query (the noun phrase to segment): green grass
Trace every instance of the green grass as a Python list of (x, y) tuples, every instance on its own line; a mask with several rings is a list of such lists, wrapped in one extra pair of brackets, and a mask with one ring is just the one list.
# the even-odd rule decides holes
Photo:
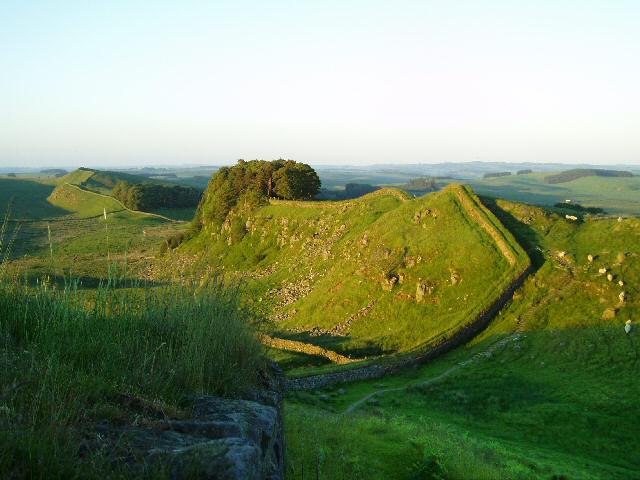
[(0, 478), (79, 478), (115, 476), (125, 466), (108, 463), (99, 451), (79, 452), (84, 438), (95, 436), (94, 425), (101, 422), (121, 424), (151, 422), (127, 406), (129, 400), (147, 405), (162, 418), (180, 415), (180, 409), (190, 394), (233, 395), (252, 385), (262, 364), (262, 350), (253, 332), (252, 315), (240, 305), (235, 291), (216, 288), (194, 290), (179, 287), (123, 289), (111, 284), (84, 293), (71, 285), (62, 290), (43, 283), (34, 288), (4, 279), (0, 286)]
[[(346, 385), (320, 391), (291, 394), (289, 402), (289, 463), (299, 471), (303, 462), (307, 471), (314, 469), (316, 452), (321, 451), (331, 468), (323, 478), (416, 478), (410, 468), (425, 455), (435, 457), (446, 473), (443, 478), (513, 478), (628, 479), (640, 478), (640, 402), (640, 340), (637, 322), (640, 311), (640, 258), (636, 249), (640, 232), (640, 219), (596, 220), (576, 224), (535, 207), (504, 201), (488, 204), (505, 225), (509, 226), (534, 260), (538, 270), (514, 296), (514, 301), (481, 336), (466, 346), (431, 364), (379, 380)], [(342, 414), (350, 404), (380, 389), (396, 389), (373, 397), (353, 413)], [(622, 326), (628, 318), (635, 319), (635, 331), (626, 336)], [(597, 271), (606, 266), (616, 277), (612, 283)], [(602, 318), (606, 308), (619, 309), (614, 319)], [(303, 435), (302, 431), (312, 422), (317, 435)], [(626, 302), (620, 306), (618, 296), (622, 289), (629, 294)], [(393, 465), (391, 475), (380, 465)], [(589, 253), (597, 258), (592, 264), (586, 259)], [(621, 279), (626, 284), (621, 288), (616, 282)], [(522, 332), (518, 341), (512, 334)]]
[(11, 204), (12, 218), (21, 219), (37, 219), (57, 217), (71, 213), (62, 207), (51, 204), (48, 199), (55, 187), (51, 185), (44, 184), (30, 179), (0, 178), (0, 216), (5, 216), (7, 209)]
[(124, 206), (120, 202), (113, 198), (108, 196), (100, 195), (84, 190), (72, 184), (62, 184), (53, 191), (49, 198), (50, 203), (73, 213), (70, 215), (74, 218), (84, 218), (97, 217), (103, 214), (105, 210), (109, 213), (125, 210)]
[[(517, 273), (529, 262), (522, 250), (495, 218), (475, 201), (472, 192), (453, 186), (444, 191), (416, 199), (395, 190), (382, 190), (353, 201), (335, 202), (274, 202), (251, 213), (246, 220), (247, 233), (240, 239), (207, 228), (180, 249), (182, 253), (200, 255), (204, 263), (233, 277), (244, 277), (251, 293), (248, 301), (274, 320), (270, 330), (277, 335), (319, 345), (352, 357), (360, 357), (410, 350), (448, 335), (473, 319), (495, 299)], [(509, 263), (486, 228), (493, 228), (515, 260), (514, 266)], [(418, 281), (434, 288), (422, 304), (415, 302)], [(403, 278), (390, 288), (385, 287), (386, 278)], [(467, 198), (466, 206), (461, 204), (460, 198)], [(420, 211), (424, 214), (422, 218), (414, 218)]]
[(532, 204), (550, 206), (568, 199), (587, 207), (601, 207), (611, 214), (640, 215), (640, 177), (607, 177), (593, 176), (580, 178), (569, 182), (558, 184), (548, 184), (543, 179), (551, 173), (533, 173), (535, 174), (518, 175), (471, 181), (473, 188), (480, 194)]

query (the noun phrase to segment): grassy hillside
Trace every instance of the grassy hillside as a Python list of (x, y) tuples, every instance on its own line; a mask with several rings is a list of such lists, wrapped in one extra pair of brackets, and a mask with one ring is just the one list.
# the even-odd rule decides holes
[(102, 216), (105, 210), (109, 213), (126, 210), (120, 202), (113, 198), (108, 196), (96, 194), (92, 192), (84, 190), (74, 184), (63, 183), (54, 190), (48, 198), (48, 201), (53, 205), (71, 212), (70, 216), (74, 218), (83, 218)]
[[(110, 262), (116, 261), (122, 263), (126, 258), (130, 270), (141, 272), (157, 253), (164, 239), (186, 228), (186, 224), (173, 223), (164, 218), (128, 211), (120, 202), (109, 196), (88, 191), (74, 184), (64, 182), (56, 186), (18, 178), (0, 178), (0, 213), (4, 216), (12, 199), (10, 226), (17, 227), (16, 239), (12, 244), (9, 257), (14, 261), (10, 268), (36, 275), (51, 274), (71, 270), (86, 279), (95, 279), (107, 275)], [(68, 180), (80, 182), (91, 173), (79, 169), (69, 174)], [(184, 209), (160, 211), (165, 216), (185, 216)], [(104, 221), (103, 214), (106, 209), (108, 220)]]
[[(579, 225), (531, 206), (498, 200), (490, 207), (528, 249), (538, 269), (515, 295), (512, 303), (484, 333), (472, 343), (427, 366), (380, 380), (340, 386), (322, 391), (297, 393), (291, 397), (288, 420), (290, 470), (314, 471), (319, 464), (322, 478), (504, 478), (629, 479), (640, 478), (640, 402), (640, 331), (638, 323), (640, 312), (640, 219), (588, 221)], [(628, 318), (634, 321), (634, 330), (628, 336), (623, 328)], [(603, 267), (614, 277), (599, 273)]]
[(545, 173), (528, 174), (471, 181), (471, 185), (479, 194), (539, 205), (552, 205), (569, 199), (586, 207), (601, 207), (611, 214), (636, 215), (640, 214), (640, 177), (617, 177), (587, 176), (563, 183), (557, 184), (546, 183), (545, 178), (549, 175)]
[(84, 168), (80, 168), (62, 177), (58, 181), (58, 185), (69, 183), (97, 193), (107, 194), (107, 196), (119, 181), (125, 181), (131, 183), (156, 182), (146, 177), (121, 172), (103, 171)]
[(50, 218), (65, 215), (71, 212), (49, 202), (48, 198), (54, 190), (55, 186), (41, 183), (36, 181), (23, 179), (9, 178), (0, 178), (0, 215), (4, 216), (11, 202), (12, 218), (29, 219)]
[(340, 202), (295, 202), (275, 201), (254, 211), (241, 221), (247, 229), (239, 235), (224, 225), (221, 230), (207, 228), (182, 248), (182, 254), (204, 255), (209, 269), (226, 271), (228, 275), (244, 277), (251, 292), (250, 301), (272, 320), (268, 329), (275, 335), (320, 346), (355, 358), (406, 350), (434, 341), (472, 320), (498, 296), (518, 271), (525, 267), (528, 260), (518, 245), (492, 214), (479, 205), (471, 192), (460, 186), (452, 186), (443, 191), (414, 200), (399, 190), (381, 190), (356, 200)]
[(128, 437), (116, 432), (116, 426), (138, 425), (157, 426), (160, 419), (185, 417), (185, 399), (197, 394), (233, 395), (255, 384), (259, 369), (263, 367), (262, 350), (252, 330), (253, 316), (240, 306), (235, 292), (216, 289), (194, 291), (177, 287), (146, 290), (103, 287), (87, 295), (70, 284), (65, 290), (48, 288), (47, 283), (31, 288), (5, 278), (0, 278), (0, 466), (0, 478), (170, 478), (168, 473), (132, 471), (126, 456)]
[(609, 177), (633, 177), (632, 173), (628, 171), (597, 169), (571, 169), (555, 174), (546, 176), (545, 181), (551, 184), (564, 183), (572, 181), (580, 178), (592, 176)]

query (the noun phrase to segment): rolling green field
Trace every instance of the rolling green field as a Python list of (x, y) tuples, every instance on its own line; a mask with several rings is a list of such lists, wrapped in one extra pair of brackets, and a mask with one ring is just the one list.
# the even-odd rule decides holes
[[(11, 269), (26, 272), (34, 276), (51, 275), (60, 276), (64, 272), (73, 274), (95, 283), (98, 278), (107, 276), (111, 264), (127, 262), (129, 271), (140, 273), (158, 253), (160, 244), (168, 237), (186, 228), (186, 223), (176, 223), (152, 214), (127, 210), (120, 202), (109, 196), (86, 190), (65, 180), (72, 180), (78, 182), (91, 176), (89, 171), (78, 170), (60, 178), (43, 177), (21, 178), (0, 178), (0, 213), (4, 216), (9, 210), (10, 228), (17, 233), (9, 251), (12, 260)], [(183, 208), (158, 212), (169, 218), (188, 217)], [(103, 216), (107, 211), (107, 221)]]
[[(242, 219), (243, 231), (206, 228), (177, 250), (158, 258), (159, 245), (169, 236), (186, 230), (187, 224), (129, 211), (111, 197), (79, 187), (92, 177), (77, 171), (65, 180), (49, 178), (0, 178), (0, 208), (14, 198), (9, 234), (19, 225), (7, 272), (63, 283), (62, 276), (80, 278), (81, 286), (93, 289), (120, 264), (117, 274), (133, 280), (159, 279), (157, 272), (184, 275), (195, 274), (242, 281), (242, 305), (266, 320), (259, 325), (271, 335), (322, 347), (357, 360), (408, 351), (435, 341), (474, 319), (532, 259), (535, 271), (486, 331), (469, 344), (427, 365), (381, 379), (289, 394), (286, 409), (288, 478), (447, 479), (640, 479), (640, 328), (640, 219), (587, 218), (573, 223), (550, 210), (492, 197), (505, 196), (550, 205), (569, 198), (585, 206), (604, 207), (609, 214), (636, 214), (636, 178), (589, 177), (548, 186), (538, 174), (496, 178), (475, 182), (483, 203), (467, 188), (455, 185), (417, 199), (390, 188), (353, 200), (338, 202), (269, 202)], [(62, 455), (54, 467), (61, 473), (75, 472), (73, 449), (49, 450), (49, 438), (36, 442), (43, 429), (43, 408), (71, 418), (94, 384), (82, 383), (78, 404), (59, 404), (57, 389), (38, 404), (15, 395), (12, 411), (28, 408), (36, 422), (25, 441), (10, 440), (17, 448), (0, 459), (2, 469), (25, 451), (44, 461)], [(327, 358), (266, 347), (266, 355), (279, 361), (290, 376), (340, 369)], [(102, 395), (89, 414), (92, 420), (129, 417), (130, 413)], [(178, 389), (160, 393), (159, 384), (149, 384), (136, 394), (158, 396), (175, 408)], [(89, 366), (110, 382), (112, 395), (116, 370), (98, 364)], [(34, 344), (38, 351), (59, 358), (55, 343)], [(189, 211), (158, 211), (163, 216), (188, 219)], [(113, 337), (111, 323), (99, 331), (104, 338)], [(31, 363), (30, 375), (37, 379), (42, 365)], [(635, 330), (625, 335), (624, 323), (631, 318)], [(91, 467), (97, 476), (106, 466), (100, 463)], [(80, 337), (68, 334), (69, 341), (81, 346)], [(69, 307), (73, 318), (85, 318)], [(5, 308), (13, 301), (5, 295)]]
[[(398, 190), (383, 190), (353, 201), (335, 202), (290, 202), (276, 201), (251, 213), (246, 220), (247, 232), (240, 240), (234, 240), (230, 233), (206, 229), (180, 249), (182, 253), (204, 255), (208, 267), (245, 280), (251, 293), (250, 302), (272, 321), (268, 330), (277, 336), (320, 346), (354, 358), (408, 350), (436, 340), (476, 318), (526, 265), (528, 260), (518, 245), (491, 213), (474, 204), (476, 196), (459, 186), (452, 186), (441, 192), (414, 200)], [(500, 237), (506, 256), (487, 229)], [(418, 288), (423, 288), (423, 298), (417, 299)]]
[[(595, 220), (576, 225), (538, 208), (503, 200), (489, 205), (514, 232), (536, 262), (537, 271), (514, 296), (513, 302), (479, 338), (434, 363), (380, 380), (350, 384), (316, 392), (295, 393), (290, 396), (288, 412), (289, 472), (321, 470), (321, 478), (504, 478), (629, 479), (640, 478), (640, 348), (638, 323), (640, 311), (640, 219)], [(626, 320), (633, 319), (634, 329), (628, 336), (623, 329)], [(610, 280), (598, 271), (603, 267), (614, 277)]]
[(537, 205), (553, 205), (568, 199), (587, 207), (601, 207), (608, 213), (616, 215), (640, 215), (640, 176), (627, 178), (592, 176), (580, 178), (572, 181), (558, 184), (547, 184), (543, 179), (551, 173), (533, 173), (524, 175), (515, 175), (479, 180), (468, 181), (478, 194), (507, 199)]

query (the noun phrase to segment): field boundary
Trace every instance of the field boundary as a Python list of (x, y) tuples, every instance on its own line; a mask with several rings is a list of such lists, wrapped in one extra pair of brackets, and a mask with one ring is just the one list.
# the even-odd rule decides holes
[[(127, 207), (119, 200), (112, 196), (103, 194), (89, 190), (83, 188), (77, 185), (70, 183), (66, 182), (61, 186), (70, 186), (75, 188), (80, 191), (113, 200), (122, 206), (122, 210), (117, 211), (127, 211), (131, 213), (158, 218), (171, 222), (176, 223), (185, 223), (185, 221), (177, 220), (158, 214), (136, 210), (131, 209)], [(114, 211), (109, 213), (115, 213)]]
[(328, 385), (381, 377), (407, 367), (424, 363), (466, 343), (486, 328), (497, 314), (511, 299), (513, 294), (524, 282), (533, 269), (530, 259), (509, 230), (503, 231), (506, 227), (488, 210), (468, 187), (455, 185), (451, 187), (452, 193), (469, 216), (474, 221), (489, 235), (508, 262), (512, 270), (511, 277), (500, 295), (483, 310), (479, 312), (475, 319), (452, 332), (443, 332), (440, 338), (412, 351), (378, 359), (346, 369), (289, 378), (287, 382), (287, 390), (300, 390), (321, 388)]
[(264, 345), (277, 349), (302, 353), (309, 355), (323, 356), (336, 364), (346, 364), (362, 360), (360, 359), (353, 359), (345, 356), (338, 353), (313, 344), (270, 336), (262, 333), (259, 338)]
[(317, 389), (337, 384), (379, 378), (399, 371), (408, 367), (420, 365), (432, 360), (450, 351), (467, 343), (480, 333), (485, 330), (498, 313), (509, 303), (515, 291), (522, 286), (526, 279), (532, 271), (532, 266), (528, 265), (511, 283), (508, 287), (493, 303), (489, 308), (479, 315), (476, 319), (436, 345), (430, 345), (425, 351), (409, 354), (405, 354), (401, 357), (385, 362), (373, 363), (340, 371), (301, 377), (287, 378), (287, 391)]

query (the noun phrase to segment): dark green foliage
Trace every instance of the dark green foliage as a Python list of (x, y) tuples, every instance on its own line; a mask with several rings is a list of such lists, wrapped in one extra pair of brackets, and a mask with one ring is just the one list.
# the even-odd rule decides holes
[(438, 187), (435, 179), (430, 177), (421, 177), (419, 178), (413, 179), (404, 185), (400, 187), (406, 190), (413, 191), (428, 192), (437, 190)]
[[(265, 204), (270, 197), (299, 200), (312, 198), (320, 191), (320, 181), (315, 171), (308, 165), (290, 160), (279, 160), (272, 161), (255, 160), (249, 161), (239, 160), (235, 166), (221, 168), (213, 177), (198, 208), (195, 220), (195, 226), (198, 230), (205, 224), (221, 225), (225, 220), (230, 212), (237, 206), (241, 209), (251, 209)], [(241, 232), (236, 226), (236, 235)]]
[(483, 178), (493, 178), (506, 176), (510, 176), (511, 174), (511, 172), (491, 172), (493, 173), (488, 173), (484, 174)]
[(530, 169), (522, 169), (517, 171), (517, 175), (521, 175), (533, 173), (534, 172)]
[(321, 189), (320, 194), (315, 198), (319, 200), (344, 200), (357, 198), (380, 189), (381, 187), (369, 184), (357, 183), (346, 183), (343, 189)]
[(131, 184), (125, 181), (118, 181), (111, 192), (112, 196), (120, 201), (129, 209), (143, 211), (147, 211), (159, 208), (183, 208), (192, 207), (197, 206), (201, 196), (200, 191), (194, 188), (180, 185), (165, 185), (149, 183), (145, 183)]
[(594, 207), (585, 207), (581, 205), (576, 203), (559, 202), (554, 205), (557, 208), (565, 210), (569, 210), (582, 213), (599, 214), (604, 213), (604, 210), (602, 208)]
[(7, 177), (16, 178), (16, 174), (14, 173), (9, 173), (8, 172)]
[(287, 161), (283, 166), (275, 171), (273, 175), (275, 186), (274, 191), (277, 197), (288, 200), (310, 199), (319, 192), (320, 186), (320, 181), (315, 171), (308, 165), (291, 161)]
[(41, 170), (41, 173), (46, 174), (58, 176), (63, 176), (70, 172), (67, 171), (67, 170), (55, 168), (51, 168), (53, 169), (45, 169)]
[(412, 465), (410, 469), (410, 478), (413, 480), (445, 480), (449, 477), (446, 476), (446, 471), (441, 460), (436, 456), (426, 451), (425, 450), (423, 458)]
[(600, 169), (572, 169), (553, 175), (545, 176), (545, 182), (549, 184), (555, 184), (569, 182), (576, 179), (590, 176), (613, 177), (632, 177), (633, 173), (626, 171), (608, 170)]

